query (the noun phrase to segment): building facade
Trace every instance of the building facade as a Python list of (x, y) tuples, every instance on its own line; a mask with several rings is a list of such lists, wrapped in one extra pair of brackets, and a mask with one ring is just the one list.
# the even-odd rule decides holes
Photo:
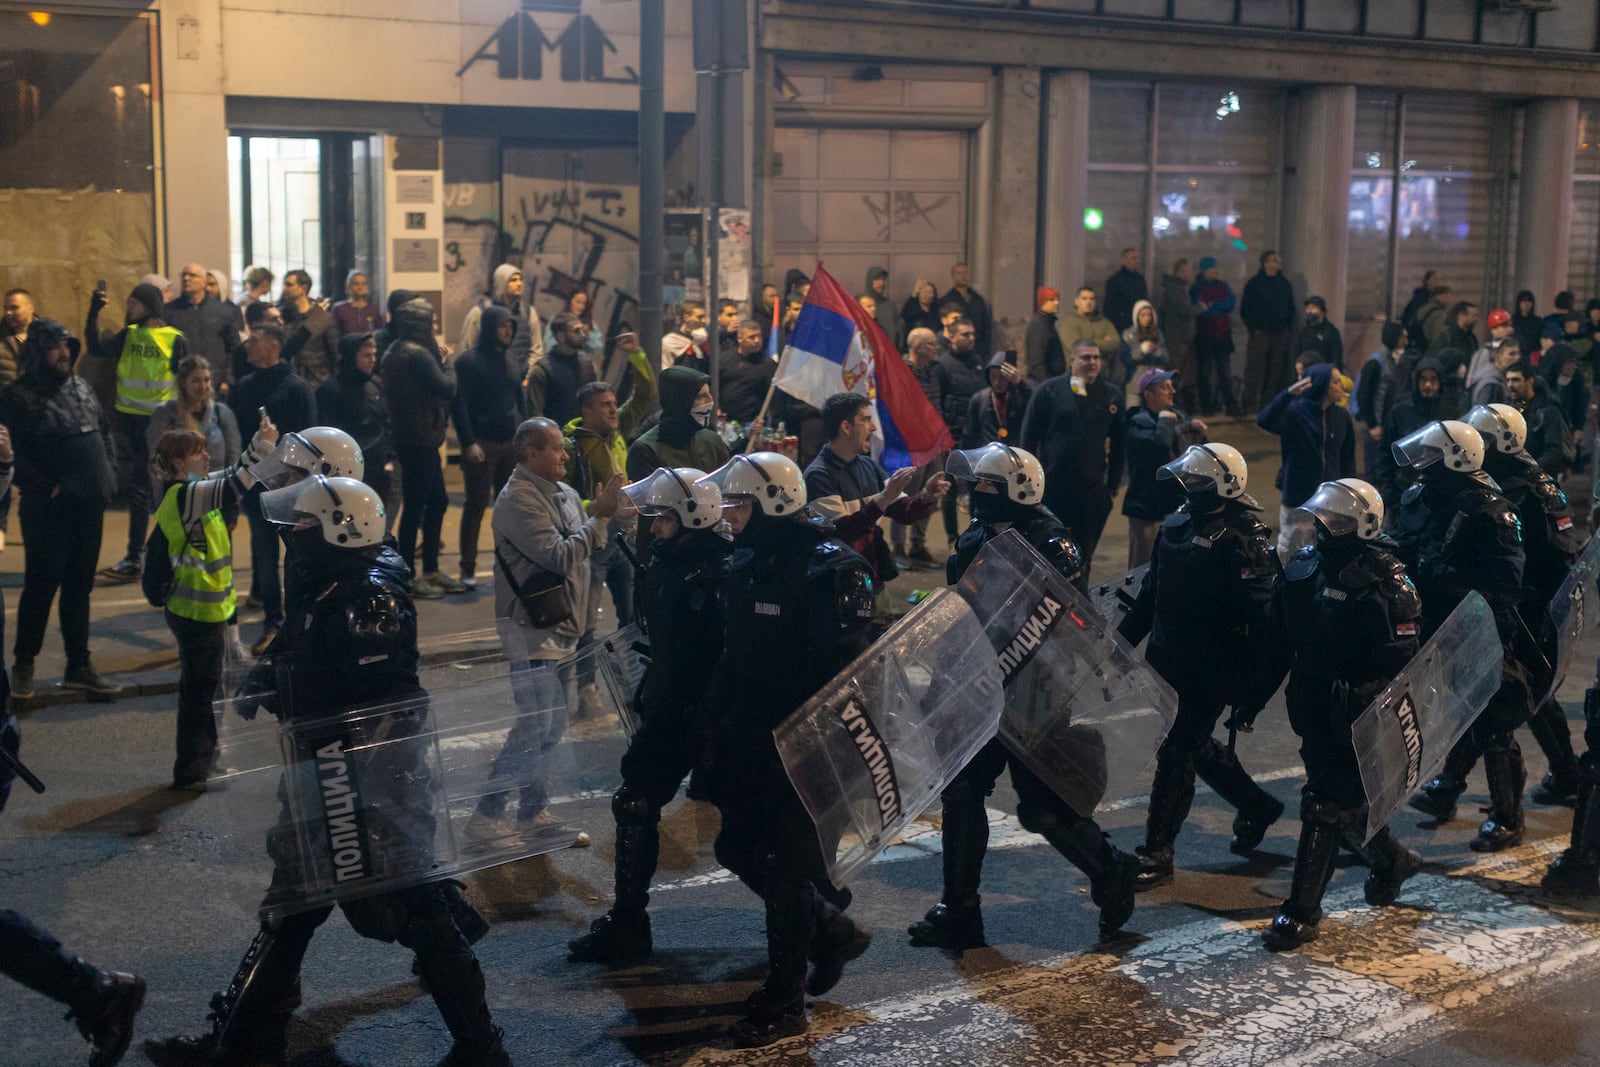
[(869, 265), (886, 266), (898, 299), (923, 275), (946, 287), (950, 263), (964, 257), (1016, 343), (1037, 285), (1102, 287), (1126, 247), (1140, 248), (1152, 291), (1175, 259), (1215, 256), (1236, 289), (1255, 271), (1261, 251), (1279, 249), (1299, 295), (1322, 294), (1354, 347), (1376, 344), (1375, 317), (1398, 314), (1426, 270), (1438, 270), (1455, 295), (1488, 307), (1506, 306), (1519, 288), (1533, 289), (1544, 312), (1562, 288), (1588, 297), (1600, 291), (1600, 61), (1597, 4), (1502, 0), (950, 0), (764, 0), (758, 29), (757, 114), (771, 153), (757, 182), (757, 249), (769, 278), (824, 256), (832, 273), (852, 280)]

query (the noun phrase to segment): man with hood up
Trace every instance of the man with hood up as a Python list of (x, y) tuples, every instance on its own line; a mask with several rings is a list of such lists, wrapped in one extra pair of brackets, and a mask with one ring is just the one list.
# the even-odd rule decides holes
[[(517, 324), (516, 332), (508, 350), (513, 354), (525, 358), (528, 370), (545, 355), (544, 326), (534, 306), (533, 294), (526, 292), (524, 276), (517, 266), (504, 262), (494, 269), (489, 303), (510, 310)], [(458, 350), (463, 352), (475, 345), (479, 339), (484, 306), (480, 304), (469, 312), (464, 322)], [(391, 306), (391, 318), (395, 310)]]
[(422, 570), (412, 585), (412, 596), (436, 600), (445, 594), (465, 592), (467, 587), (439, 571), (442, 521), (448, 502), (439, 452), (456, 392), (455, 370), (437, 350), (433, 332), (434, 309), (425, 299), (417, 298), (400, 305), (390, 322), (396, 338), (383, 357), (381, 376), (397, 456), (401, 466), (403, 504), (398, 533), (398, 552), (409, 565), (415, 566), (418, 534), (422, 536)]
[(90, 355), (116, 362), (116, 385), (114, 433), (117, 441), (118, 477), (129, 508), (127, 552), (123, 560), (102, 572), (105, 578), (123, 583), (140, 577), (148, 520), (152, 505), (148, 464), (147, 429), (154, 410), (175, 395), (174, 383), (175, 369), (190, 352), (183, 335), (177, 328), (167, 325), (162, 317), (166, 300), (160, 288), (143, 282), (132, 290), (125, 305), (126, 327), (107, 338), (100, 335), (98, 315), (106, 303), (105, 291), (97, 289), (92, 295), (84, 334)]
[(393, 450), (381, 381), (376, 375), (378, 349), (374, 333), (358, 332), (344, 335), (338, 344), (339, 364), (336, 374), (321, 386), (316, 395), (316, 407), (320, 423), (346, 431), (356, 442), (364, 455), (364, 472), (362, 480), (387, 502), (390, 498), (392, 475), (389, 468), (393, 459)]
[(517, 426), (527, 417), (522, 386), (523, 363), (509, 351), (517, 326), (513, 312), (499, 305), (492, 305), (482, 312), (478, 342), (460, 355), (455, 363), (457, 389), (454, 404), (454, 420), (461, 449), (461, 468), (466, 488), (460, 527), (460, 582), (468, 588), (476, 588), (475, 565), (483, 514), (509, 478), (516, 461), (510, 445)]
[(888, 294), (887, 289), (888, 271), (881, 267), (875, 266), (868, 269), (866, 277), (866, 292), (872, 295), (876, 302), (875, 319), (886, 335), (898, 350), (902, 343), (902, 327), (898, 307)]
[(733, 453), (711, 425), (715, 408), (707, 375), (688, 367), (672, 366), (660, 374), (661, 415), (657, 425), (646, 431), (629, 447), (626, 457), (626, 474), (629, 482), (641, 480), (661, 467), (688, 467), (714, 472), (728, 461)]
[[(111, 430), (89, 384), (71, 372), (80, 345), (60, 323), (41, 318), (34, 320), (24, 352), (22, 376), (0, 398), (0, 422), (10, 431), (14, 453), (14, 479), (22, 494), (19, 510), (25, 553), (23, 588), (18, 607), (11, 695), (25, 699), (33, 695), (34, 660), (43, 645), (51, 603), (60, 591), (60, 627), (67, 658), (63, 687), (113, 695), (120, 690), (104, 681), (90, 664), (89, 645), (90, 599), (99, 552), (104, 511), (116, 489)], [(149, 477), (139, 477), (148, 492)]]
[[(1439, 360), (1432, 356), (1423, 356), (1410, 367), (1408, 389), (1402, 393), (1397, 383), (1394, 395), (1395, 399), (1386, 410), (1382, 424), (1382, 440), (1386, 446), (1382, 449), (1374, 480), (1381, 492), (1387, 509), (1397, 506), (1404, 491), (1414, 480), (1411, 468), (1396, 465), (1391, 449), (1386, 445), (1391, 445), (1424, 426), (1441, 418), (1442, 367)], [(1411, 360), (1403, 360), (1401, 374), (1407, 373), (1404, 368)]]
[(1278, 548), (1280, 559), (1286, 561), (1299, 546), (1292, 542), (1297, 526), (1290, 513), (1311, 497), (1323, 482), (1355, 476), (1354, 440), (1349, 412), (1338, 404), (1344, 397), (1343, 382), (1331, 363), (1317, 363), (1308, 368), (1304, 377), (1280, 393), (1256, 416), (1259, 427), (1280, 436), (1282, 463), (1276, 482), (1281, 494)]

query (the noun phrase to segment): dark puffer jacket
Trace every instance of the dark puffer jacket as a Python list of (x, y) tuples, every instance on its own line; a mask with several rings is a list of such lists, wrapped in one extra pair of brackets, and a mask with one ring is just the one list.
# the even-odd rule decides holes
[(456, 389), (454, 370), (438, 356), (433, 336), (433, 309), (425, 300), (417, 299), (401, 304), (390, 325), (396, 339), (381, 357), (381, 380), (395, 447), (420, 446), (439, 447), (445, 440), (446, 428)]

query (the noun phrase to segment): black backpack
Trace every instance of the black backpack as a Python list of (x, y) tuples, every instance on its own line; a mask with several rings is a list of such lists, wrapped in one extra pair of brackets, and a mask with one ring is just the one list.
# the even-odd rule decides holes
[(175, 584), (175, 574), (171, 562), (168, 537), (157, 522), (146, 543), (141, 578), (141, 588), (148, 602), (154, 607), (164, 607)]

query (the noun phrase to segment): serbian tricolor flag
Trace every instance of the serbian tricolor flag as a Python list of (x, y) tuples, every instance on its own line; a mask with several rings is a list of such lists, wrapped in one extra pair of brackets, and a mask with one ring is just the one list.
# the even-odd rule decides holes
[(841, 392), (859, 392), (871, 396), (874, 383), (877, 416), (884, 443), (880, 461), (890, 470), (905, 466), (922, 466), (953, 447), (953, 441), (940, 413), (929, 402), (911, 371), (877, 323), (819, 264), (777, 370), (774, 385), (804, 402), (820, 409), (828, 397)]

